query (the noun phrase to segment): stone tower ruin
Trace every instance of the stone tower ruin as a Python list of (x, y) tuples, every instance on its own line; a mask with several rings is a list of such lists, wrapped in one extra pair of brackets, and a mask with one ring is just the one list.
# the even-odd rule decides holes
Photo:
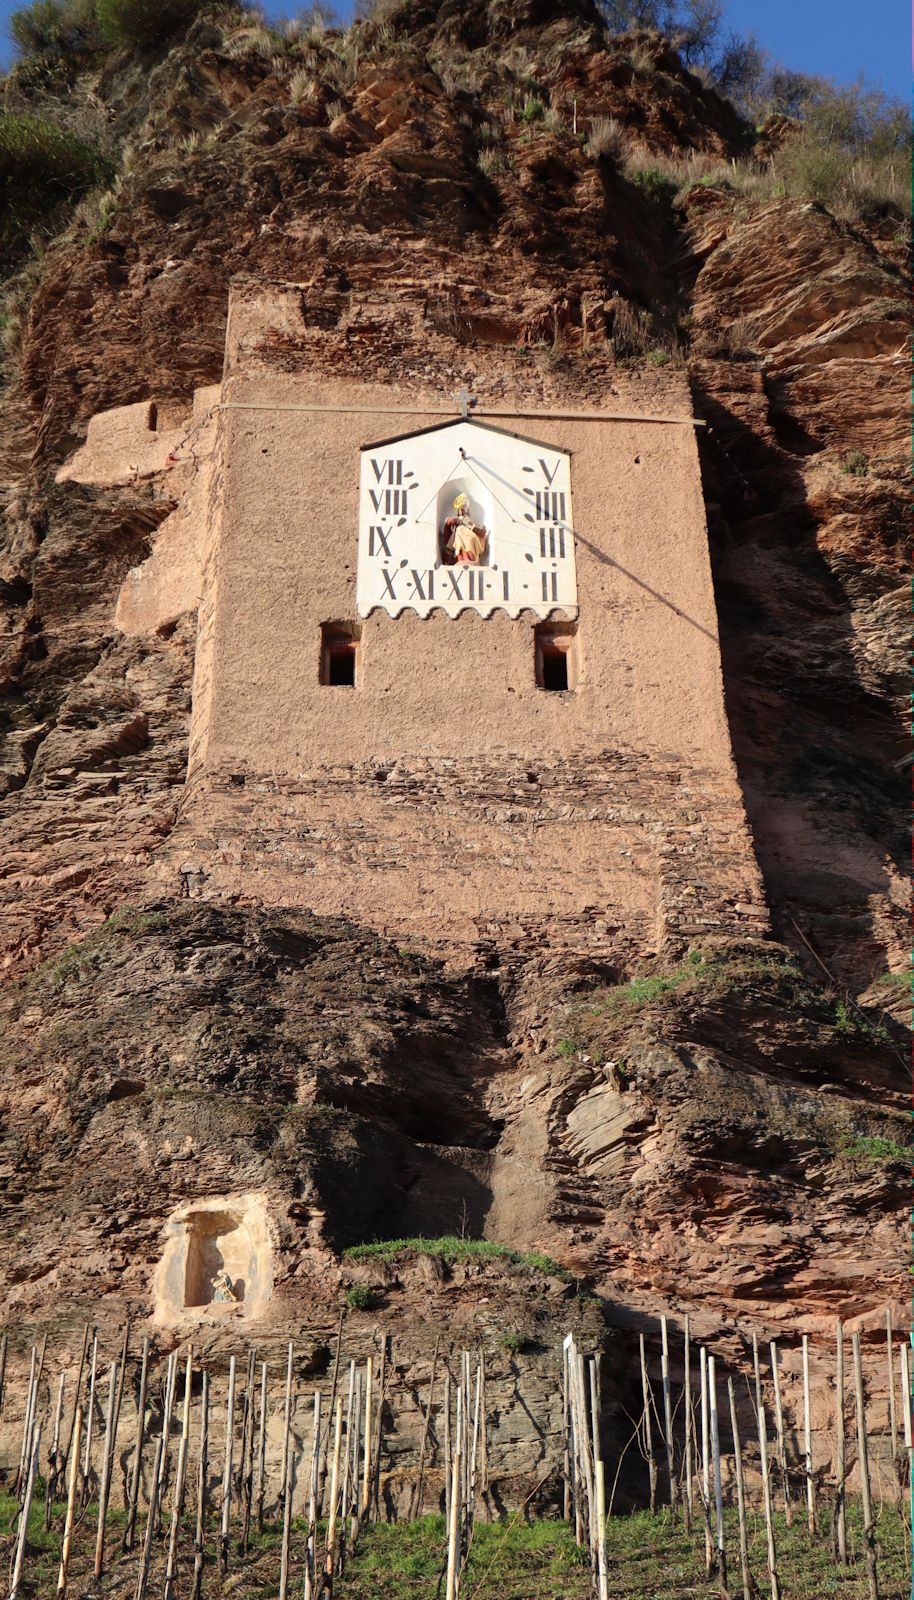
[[(153, 557), (128, 577), (118, 612), (126, 632), (166, 626), (179, 609), (199, 608), (190, 756), (182, 813), (156, 867), (166, 892), (245, 903), (300, 905), (470, 963), (487, 953), (562, 947), (623, 966), (702, 936), (764, 931), (768, 919), (733, 761), (725, 707), (696, 432), (685, 379), (668, 376), (648, 404), (642, 394), (590, 406), (482, 380), (473, 396), (430, 380), (368, 377), (299, 288), (238, 284), (231, 297), (223, 384), (198, 394), (195, 425), (173, 453), (179, 470), (194, 455), (189, 500), (161, 531)], [(68, 474), (88, 476), (118, 455), (157, 449), (146, 405), (99, 416)], [(445, 526), (457, 503), (486, 542), (473, 560), (450, 559)]]

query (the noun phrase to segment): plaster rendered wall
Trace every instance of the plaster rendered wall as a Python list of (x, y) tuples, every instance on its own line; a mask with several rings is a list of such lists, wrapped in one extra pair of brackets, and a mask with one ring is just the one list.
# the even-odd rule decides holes
[[(354, 617), (359, 447), (392, 433), (417, 430), (441, 420), (433, 411), (390, 414), (391, 394), (358, 383), (230, 383), (225, 399), (269, 409), (224, 411), (223, 521), (211, 581), (217, 588), (208, 737), (210, 765), (248, 763), (255, 771), (300, 772), (313, 764), (417, 753), (454, 758), (494, 750), (569, 752), (621, 748), (674, 752), (726, 773), (732, 770), (694, 429), (679, 425), (542, 421), (528, 411), (496, 424), (571, 450), (578, 572), (580, 675), (578, 692), (565, 701), (535, 689), (530, 618), (508, 619), (505, 614), (390, 618), (378, 610), (362, 624), (363, 681), (356, 693), (318, 686), (320, 622)], [(378, 413), (348, 414), (331, 408), (372, 404)], [(312, 404), (330, 407), (325, 413), (268, 408)]]
[(200, 614), (188, 794), (162, 869), (182, 874), (186, 893), (302, 904), (434, 946), (555, 942), (630, 958), (651, 952), (674, 930), (686, 935), (744, 921), (762, 928), (766, 914), (729, 748), (696, 442), (689, 424), (550, 420), (520, 399), (501, 399), (493, 424), (571, 451), (579, 608), (577, 692), (550, 695), (534, 685), (533, 616), (391, 617), (377, 610), (363, 621), (359, 687), (321, 687), (318, 676), (321, 623), (355, 618), (360, 446), (440, 422), (443, 394), (331, 378), (293, 379), (262, 372), (226, 380), (221, 415), (218, 534), (210, 550)]

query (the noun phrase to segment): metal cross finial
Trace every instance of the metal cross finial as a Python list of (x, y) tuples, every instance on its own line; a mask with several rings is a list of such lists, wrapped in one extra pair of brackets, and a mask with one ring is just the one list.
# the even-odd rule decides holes
[(460, 408), (462, 418), (468, 418), (470, 405), (475, 405), (477, 397), (469, 392), (464, 386), (457, 396)]

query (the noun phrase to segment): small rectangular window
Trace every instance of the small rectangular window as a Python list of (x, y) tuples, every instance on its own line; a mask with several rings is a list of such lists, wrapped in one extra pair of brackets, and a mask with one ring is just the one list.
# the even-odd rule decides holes
[(535, 679), (537, 687), (550, 692), (568, 692), (576, 687), (577, 670), (575, 628), (574, 624), (548, 624), (535, 628)]
[(360, 629), (357, 624), (322, 624), (321, 635), (320, 682), (322, 686), (355, 687), (357, 683), (358, 662), (360, 645)]

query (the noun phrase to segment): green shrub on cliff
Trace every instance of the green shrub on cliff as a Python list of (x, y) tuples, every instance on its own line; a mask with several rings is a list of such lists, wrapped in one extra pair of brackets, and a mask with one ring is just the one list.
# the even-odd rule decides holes
[(99, 41), (96, 23), (94, 0), (35, 0), (34, 4), (15, 9), (10, 15), (9, 32), (19, 57), (28, 60), (42, 57), (49, 60), (71, 56), (96, 47)]
[(64, 203), (76, 199), (107, 174), (108, 164), (100, 152), (71, 131), (39, 116), (9, 113), (0, 115), (0, 247), (4, 254), (15, 247), (23, 232), (52, 214)]
[(490, 1240), (444, 1236), (434, 1239), (419, 1236), (415, 1237), (373, 1242), (349, 1247), (342, 1252), (345, 1259), (360, 1259), (379, 1258), (388, 1261), (405, 1252), (435, 1256), (448, 1263), (473, 1259), (500, 1259), (514, 1265), (531, 1267), (548, 1275), (571, 1281), (572, 1275), (548, 1256), (538, 1252), (522, 1252)]
[(200, 0), (96, 0), (96, 15), (101, 34), (106, 42), (116, 45), (147, 45), (167, 37), (182, 27), (187, 27), (203, 8)]
[(848, 1136), (841, 1141), (840, 1154), (851, 1159), (865, 1160), (876, 1164), (902, 1163), (910, 1166), (914, 1160), (914, 1149), (884, 1137), (876, 1136)]

